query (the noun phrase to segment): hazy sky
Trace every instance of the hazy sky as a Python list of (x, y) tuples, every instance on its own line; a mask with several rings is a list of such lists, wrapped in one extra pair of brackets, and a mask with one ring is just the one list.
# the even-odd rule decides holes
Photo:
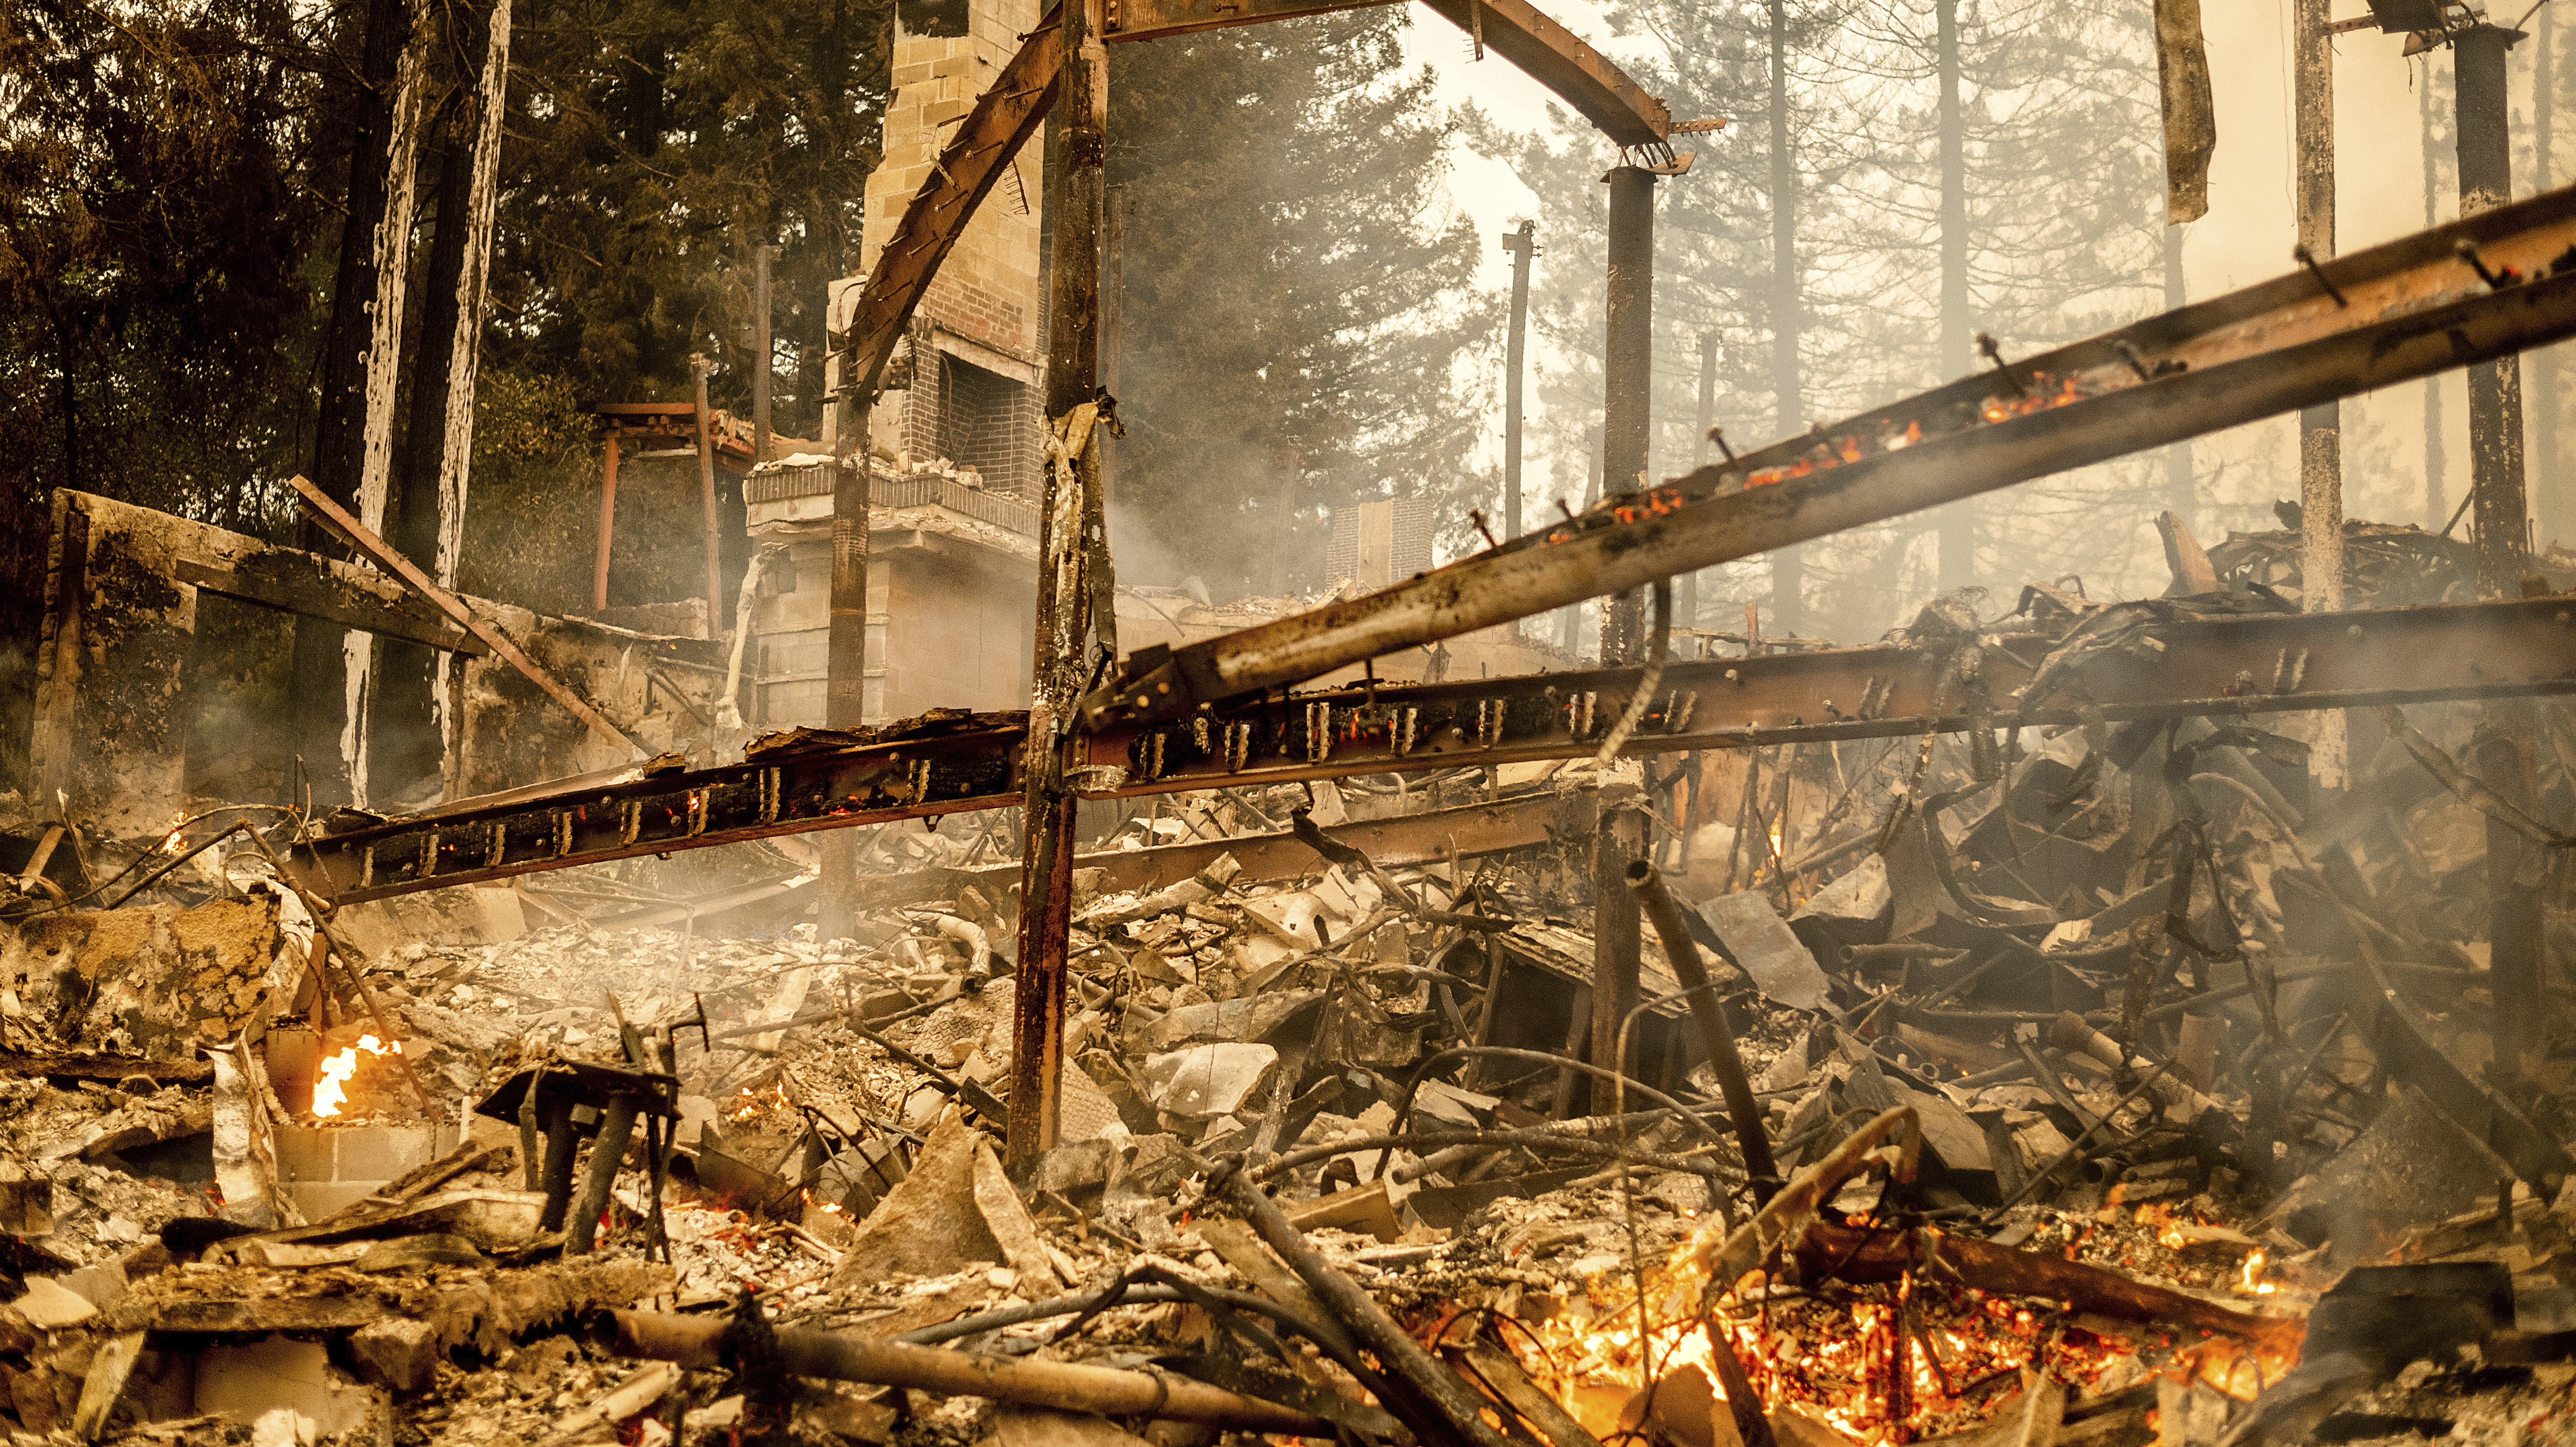
[[(2187, 228), (2185, 258), (2190, 295), (2197, 300), (2287, 271), (2293, 238), (2288, 0), (2240, 0), (2202, 8), (2216, 100), (2218, 143), (2212, 167), (2209, 216)], [(2402, 39), (2359, 30), (2336, 39), (2338, 242), (2347, 251), (2419, 229), (2425, 223), (2418, 98), (2425, 62), (2401, 59)], [(1498, 57), (1469, 64), (1464, 34), (1426, 9), (1407, 30), (1409, 58), (1435, 69), (1445, 98), (1478, 103), (1505, 126), (1522, 129), (1545, 125), (1546, 91)], [(1455, 157), (1449, 189), (1456, 204), (1475, 219), (1487, 243), (1486, 279), (1499, 287), (1509, 276), (1497, 238), (1535, 199), (1504, 164), (1464, 154)], [(2423, 391), (2419, 383), (2345, 403), (2347, 437), (2401, 463), (2420, 499)], [(1607, 35), (1601, 7), (1586, 0), (1544, 0), (1549, 13), (1617, 58), (1643, 42)], [(2210, 455), (2253, 460), (2277, 449), (2293, 467), (2295, 446), (2286, 424), (2268, 424), (2204, 445)], [(2515, 55), (2516, 195), (2529, 193), (2527, 43)], [(2455, 373), (2443, 383), (2449, 403), (2450, 494), (2464, 485), (2465, 394)], [(2400, 508), (2394, 478), (2373, 495), (2355, 495), (2351, 512), (2407, 522), (2421, 509), (2420, 500)], [(1725, 133), (1690, 138), (1700, 148), (1761, 143), (1759, 126), (1740, 126)], [(2434, 57), (2447, 106), (2449, 56)], [(2360, 0), (2345, 0), (2337, 10), (2361, 13)], [(2446, 193), (2441, 210), (2445, 220), (2455, 211)], [(2500, 20), (2521, 12), (2499, 5)]]

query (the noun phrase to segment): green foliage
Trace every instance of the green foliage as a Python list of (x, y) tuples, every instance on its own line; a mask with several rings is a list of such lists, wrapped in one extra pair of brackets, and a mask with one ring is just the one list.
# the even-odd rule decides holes
[(1123, 577), (1157, 582), (1195, 573), (1220, 595), (1319, 583), (1323, 511), (1375, 498), (1430, 494), (1455, 518), (1486, 484), (1467, 469), (1499, 351), (1499, 308), (1472, 285), (1480, 247), (1469, 220), (1443, 214), (1443, 150), (1466, 120), (1435, 105), (1429, 76), (1404, 74), (1397, 46), (1403, 11), (1367, 10), (1196, 34), (1112, 50), (1109, 182), (1129, 198), (1120, 406), (1130, 434), (1118, 447), (1117, 546)]

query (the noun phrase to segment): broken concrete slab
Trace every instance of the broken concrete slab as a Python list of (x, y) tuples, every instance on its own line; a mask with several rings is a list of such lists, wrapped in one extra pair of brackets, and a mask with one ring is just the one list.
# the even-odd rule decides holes
[(25, 1279), (26, 1292), (9, 1305), (31, 1325), (43, 1330), (57, 1330), (79, 1325), (98, 1315), (98, 1306), (52, 1277), (30, 1277)]
[(269, 1413), (287, 1408), (312, 1421), (320, 1435), (334, 1435), (364, 1426), (369, 1419), (371, 1399), (367, 1391), (330, 1365), (325, 1344), (271, 1335), (249, 1343), (210, 1346), (199, 1353), (196, 1365), (195, 1407), (198, 1412), (219, 1415), (240, 1423), (256, 1423)]
[(1268, 1080), (1279, 1061), (1279, 1051), (1264, 1044), (1222, 1043), (1194, 1047), (1151, 1056), (1145, 1062), (1144, 1077), (1152, 1092), (1151, 1103), (1164, 1114), (1187, 1120), (1201, 1120), (1234, 1113), (1242, 1108)]
[(1789, 1007), (1813, 1011), (1825, 1003), (1829, 981), (1811, 953), (1779, 915), (1766, 895), (1748, 890), (1703, 901), (1696, 908), (1735, 961), (1768, 997)]

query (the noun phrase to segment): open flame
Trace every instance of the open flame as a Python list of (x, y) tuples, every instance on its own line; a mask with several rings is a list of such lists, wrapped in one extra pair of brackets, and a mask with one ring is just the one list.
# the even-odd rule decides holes
[(388, 1048), (371, 1034), (361, 1036), (356, 1044), (323, 1061), (314, 1093), (312, 1111), (316, 1117), (338, 1116), (347, 1098), (346, 1086), (357, 1070), (361, 1052), (377, 1055), (400, 1053), (400, 1041)]
[(2250, 1254), (2243, 1264), (2238, 1289), (2254, 1295), (2270, 1295), (2277, 1292), (2278, 1284), (2261, 1280), (2262, 1273), (2266, 1262), (2266, 1254), (2258, 1249)]
[(2139, 1226), (2155, 1230), (2160, 1244), (2171, 1249), (2179, 1250), (2189, 1245), (2192, 1239), (2182, 1229), (2184, 1224), (2176, 1219), (2170, 1209), (2158, 1203), (2151, 1202), (2135, 1208), (2134, 1222)]
[[(729, 1114), (729, 1119), (737, 1121), (749, 1119), (771, 1106), (772, 1100), (746, 1086), (741, 1092), (739, 1105)], [(782, 1084), (775, 1087), (775, 1105), (792, 1109), (793, 1105)]]

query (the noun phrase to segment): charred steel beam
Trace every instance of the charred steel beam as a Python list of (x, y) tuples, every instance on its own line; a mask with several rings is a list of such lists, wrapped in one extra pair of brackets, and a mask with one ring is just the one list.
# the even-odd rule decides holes
[[(1622, 148), (1654, 146), (1668, 138), (1672, 123), (1668, 108), (1590, 46), (1524, 0), (1425, 0), (1429, 7), (1552, 91)], [(1106, 33), (1112, 42), (1151, 39), (1212, 29), (1383, 4), (1385, 0), (1141, 0), (1113, 0)]]
[(1084, 701), (1087, 726), (1181, 718), (1201, 707), (1301, 682), (1360, 661), (2084, 465), (2515, 352), (2576, 334), (2576, 187), (2488, 211), (2010, 365), (1711, 467), (1379, 592), (1182, 648), (1150, 647), (1125, 659), (1115, 679)]
[[(1019, 804), (1020, 727), (987, 722), (954, 732), (689, 771), (630, 771), (553, 793), (470, 801), (297, 845), (293, 870), (309, 889), (351, 901), (679, 849)], [(2106, 650), (2073, 672), (2107, 720), (2212, 716), (2576, 693), (2576, 599), (2523, 600), (2334, 614), (2267, 614), (2155, 624), (2131, 645)], [(1122, 796), (1585, 756), (1595, 752), (1640, 677), (1633, 669), (1412, 686), (1342, 689), (1244, 704), (1177, 723), (1076, 737), (1071, 766), (1093, 770), (1091, 796)], [(1970, 713), (1954, 687), (1932, 718), (1936, 682), (1952, 662), (1947, 648), (1888, 646), (1670, 664), (1627, 753), (1914, 735), (1928, 728), (2078, 723), (2073, 700), (2060, 693), (2018, 699), (2058, 637), (1989, 635), (1980, 648), (1980, 674), (1995, 711)]]
[(884, 367), (939, 268), (983, 198), (998, 181), (1053, 104), (1065, 58), (1060, 5), (1049, 9), (940, 153), (869, 274), (846, 327), (852, 351), (842, 375), (862, 399), (876, 394)]
[[(853, 353), (844, 374), (862, 397), (874, 395), (887, 361), (936, 272), (982, 201), (1054, 103), (1064, 59), (1060, 5), (1052, 5), (940, 154), (863, 287), (847, 326)], [(1606, 58), (1523, 0), (1425, 0), (1428, 5), (1553, 91), (1623, 148), (1648, 148), (1655, 160), (1672, 127), (1669, 111)], [(1220, 13), (1213, 0), (1119, 0), (1109, 6), (1104, 38), (1114, 42), (1162, 38), (1200, 30), (1380, 4), (1388, 0), (1253, 0)]]

